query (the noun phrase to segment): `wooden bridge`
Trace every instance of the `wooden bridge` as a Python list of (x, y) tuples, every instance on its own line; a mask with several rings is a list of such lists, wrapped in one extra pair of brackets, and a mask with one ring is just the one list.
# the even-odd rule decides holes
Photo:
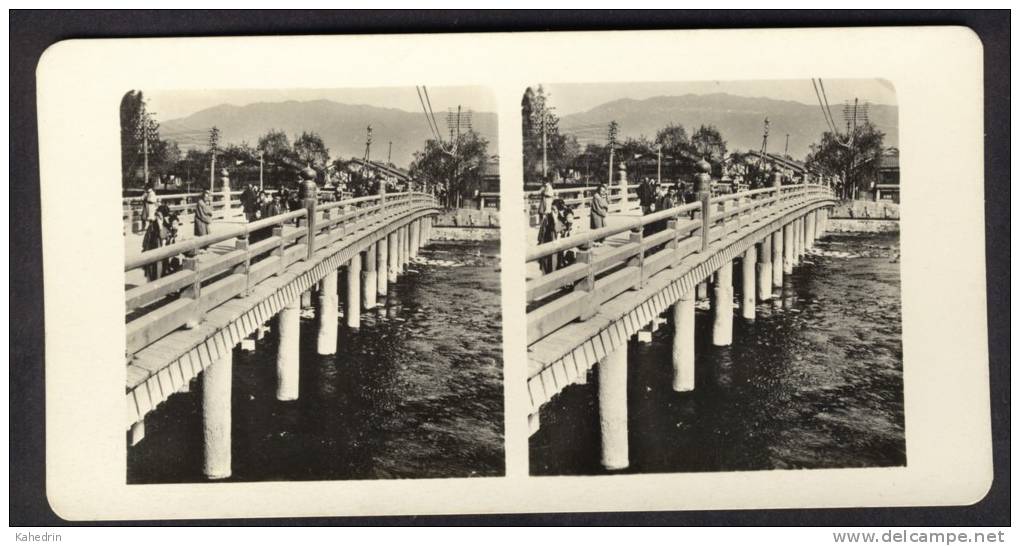
[(125, 278), (141, 277), (137, 271), (184, 255), (183, 268), (152, 281), (126, 284), (126, 422), (132, 444), (144, 438), (144, 417), (175, 393), (188, 390), (190, 381), (201, 374), (205, 449), (205, 474), (210, 478), (223, 478), (231, 475), (231, 385), (233, 349), (278, 314), (277, 399), (290, 401), (298, 398), (300, 308), (302, 301), (310, 305), (312, 290), (318, 286), (318, 353), (337, 353), (338, 305), (338, 269), (347, 271), (346, 322), (351, 329), (359, 328), (361, 309), (372, 309), (428, 240), (433, 218), (439, 211), (435, 198), (427, 194), (402, 192), (320, 204), (313, 200), (305, 201), (305, 208), (250, 223), (216, 226), (213, 234), (145, 252), (125, 260)]
[(707, 171), (698, 176), (699, 202), (641, 216), (617, 219), (615, 225), (529, 248), (526, 259), (529, 265), (544, 259), (555, 263), (560, 254), (574, 252), (576, 262), (543, 275), (534, 273), (527, 281), (528, 389), (531, 407), (529, 423), (532, 434), (539, 429), (539, 408), (571, 384), (587, 382), (588, 371), (598, 365), (598, 395), (602, 441), (602, 465), (610, 470), (629, 467), (627, 420), (627, 345), (630, 338), (669, 310), (673, 317), (673, 390), (680, 392), (694, 389), (694, 300), (708, 296), (708, 282), (712, 282), (713, 344), (721, 347), (732, 343), (733, 297), (733, 262), (740, 261), (742, 272), (741, 313), (744, 320), (754, 320), (756, 301), (768, 300), (818, 236), (824, 232), (828, 210), (836, 203), (830, 187), (819, 185), (781, 185), (778, 175), (770, 188), (711, 197)]

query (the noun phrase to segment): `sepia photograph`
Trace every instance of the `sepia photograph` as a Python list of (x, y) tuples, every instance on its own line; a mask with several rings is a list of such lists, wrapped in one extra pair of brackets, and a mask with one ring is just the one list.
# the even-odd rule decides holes
[(301, 90), (130, 90), (120, 103), (126, 325), (127, 481), (133, 483), (288, 480), (325, 480), (496, 476), (504, 474), (502, 341), (499, 275), (499, 188), (498, 133), (492, 93), (480, 87)]
[(524, 183), (529, 221), (526, 263), (530, 468), (532, 475), (552, 475), (906, 466), (900, 297), (898, 108), (895, 89), (887, 80), (809, 80), (535, 85), (526, 89), (521, 103)]

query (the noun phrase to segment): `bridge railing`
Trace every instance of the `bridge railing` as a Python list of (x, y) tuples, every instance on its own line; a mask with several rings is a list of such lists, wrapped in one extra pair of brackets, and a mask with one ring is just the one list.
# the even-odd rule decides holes
[[(629, 185), (621, 187), (618, 183), (607, 187), (609, 191), (610, 212), (617, 212), (628, 210), (638, 201), (637, 192), (638, 185)], [(555, 198), (563, 199), (565, 205), (573, 209), (587, 206), (598, 187), (594, 186), (585, 186), (581, 187), (553, 189)], [(541, 201), (540, 190), (525, 193), (526, 201), (526, 212), (533, 217), (538, 214)]]
[[(160, 204), (166, 204), (172, 212), (177, 212), (183, 216), (193, 214), (196, 204), (202, 193), (197, 191), (188, 193), (164, 194), (158, 194)], [(243, 190), (231, 190), (228, 210), (226, 206), (227, 202), (223, 197), (223, 193), (219, 191), (210, 191), (211, 205), (214, 215), (219, 218), (225, 218), (228, 211), (235, 211), (240, 215), (242, 202), (239, 197), (243, 194)], [(143, 195), (122, 198), (122, 217), (127, 231), (142, 228), (140, 224), (143, 205)], [(320, 200), (332, 199), (333, 192), (319, 191)], [(279, 190), (265, 190), (268, 195), (275, 195)], [(344, 192), (342, 199), (348, 199), (351, 192)]]
[(253, 222), (226, 227), (219, 232), (144, 252), (125, 261), (125, 273), (148, 268), (163, 269), (172, 260), (180, 260), (180, 269), (135, 286), (128, 285), (125, 292), (127, 333), (126, 352), (130, 355), (180, 328), (197, 326), (208, 311), (234, 298), (247, 296), (252, 288), (268, 278), (282, 273), (295, 262), (311, 259), (316, 251), (332, 244), (341, 238), (392, 218), (437, 206), (431, 194), (402, 193), (318, 204)]
[[(696, 253), (708, 251), (710, 245), (747, 225), (812, 202), (833, 198), (830, 190), (824, 186), (793, 185), (718, 196), (624, 221), (621, 225), (593, 230), (530, 248), (525, 256), (528, 263), (544, 260), (554, 270), (526, 282), (528, 340), (531, 344), (574, 320), (587, 320), (596, 314), (602, 304), (626, 291), (643, 287), (649, 278), (667, 268), (678, 266), (684, 258)], [(595, 242), (626, 233), (627, 242), (595, 253)], [(573, 250), (576, 262), (555, 270), (559, 255)]]

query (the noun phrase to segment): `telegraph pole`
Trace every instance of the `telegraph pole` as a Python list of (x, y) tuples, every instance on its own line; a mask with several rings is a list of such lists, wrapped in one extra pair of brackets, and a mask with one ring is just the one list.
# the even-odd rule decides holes
[(786, 133), (786, 138), (784, 150), (784, 157), (788, 157), (789, 137), (789, 133)]
[(367, 129), (367, 134), (365, 156), (365, 163), (368, 163), (370, 160), (370, 149), (372, 142), (372, 126), (368, 124)]
[(264, 157), (264, 153), (260, 150), (258, 154), (259, 162), (259, 182), (260, 182), (259, 186), (260, 190), (264, 190), (264, 180), (263, 171)]
[(542, 172), (543, 182), (545, 182), (547, 178), (547, 131), (546, 127), (547, 117), (543, 111), (541, 127), (542, 135)]
[(657, 184), (662, 184), (661, 168), (662, 164), (662, 149), (661, 144), (656, 146), (657, 154)]
[(387, 163), (389, 164), (391, 163), (392, 149), (392, 141), (389, 141), (388, 146)]

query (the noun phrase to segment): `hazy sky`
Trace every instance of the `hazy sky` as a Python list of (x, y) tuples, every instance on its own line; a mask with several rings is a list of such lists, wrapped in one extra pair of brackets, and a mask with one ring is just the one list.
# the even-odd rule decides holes
[[(142, 91), (148, 102), (149, 110), (156, 113), (157, 118), (164, 121), (184, 117), (198, 111), (225, 103), (240, 106), (258, 102), (281, 102), (289, 100), (305, 101), (325, 99), (348, 104), (362, 104), (380, 107), (395, 108), (411, 112), (421, 112), (422, 108), (415, 87), (369, 88), (245, 90), (208, 90)], [(456, 108), (458, 104), (468, 109), (480, 112), (496, 112), (495, 97), (486, 87), (427, 87), (428, 93), (434, 113), (446, 111), (448, 107)]]
[[(810, 79), (800, 80), (705, 81), (697, 82), (542, 84), (550, 96), (549, 102), (560, 116), (587, 110), (604, 103), (623, 98), (639, 100), (659, 96), (692, 94), (728, 93), (733, 95), (788, 100), (814, 105), (818, 102)], [(842, 104), (848, 98), (851, 102), (854, 97), (877, 104), (897, 104), (895, 92), (891, 83), (883, 80), (866, 79), (822, 79), (830, 105)]]

